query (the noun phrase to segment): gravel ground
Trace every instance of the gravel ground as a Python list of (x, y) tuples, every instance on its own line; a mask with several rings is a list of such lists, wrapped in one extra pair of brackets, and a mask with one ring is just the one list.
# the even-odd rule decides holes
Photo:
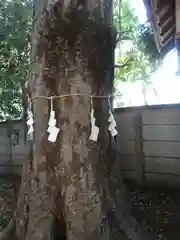
[(12, 216), (14, 210), (16, 206), (16, 201), (17, 191), (19, 187), (19, 183), (20, 181), (19, 177), (14, 176), (8, 177), (5, 176), (5, 177), (0, 178), (0, 230), (7, 226), (8, 223)]
[[(180, 240), (180, 189), (171, 189), (144, 188), (140, 188), (135, 186), (131, 183), (127, 183), (128, 190), (129, 192), (129, 196), (132, 201), (132, 212), (135, 217), (144, 229), (146, 231), (151, 232), (155, 232), (158, 240)], [(14, 209), (16, 205), (16, 198), (17, 192), (19, 185), (20, 179), (14, 176), (7, 178), (0, 178), (0, 230), (6, 226), (10, 219), (12, 215)]]
[(180, 240), (180, 189), (146, 188), (140, 188), (136, 187), (132, 184), (128, 184), (129, 195), (133, 203), (132, 208), (133, 214), (136, 218), (138, 222), (142, 225), (145, 230), (151, 232), (155, 232), (158, 240)]

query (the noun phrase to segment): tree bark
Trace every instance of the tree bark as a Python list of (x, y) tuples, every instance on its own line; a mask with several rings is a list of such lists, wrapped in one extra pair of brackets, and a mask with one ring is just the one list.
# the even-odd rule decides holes
[[(115, 39), (115, 32), (111, 24), (111, 1), (104, 2), (99, 0), (95, 1), (75, 1), (43, 0), (37, 1), (32, 38), (32, 69), (28, 85), (29, 96), (32, 100), (35, 123), (34, 137), (27, 163), (24, 170), (17, 208), (15, 213), (14, 222), (9, 239), (28, 240), (42, 240), (63, 239), (74, 240), (131, 239), (135, 240), (148, 239), (141, 231), (137, 223), (131, 215), (130, 208), (127, 202), (126, 190), (121, 178), (117, 172), (117, 164), (115, 150), (115, 140), (108, 134), (108, 99), (104, 98), (93, 100), (96, 118), (96, 123), (100, 128), (98, 143), (88, 140), (90, 131), (90, 116), (91, 103), (89, 95), (107, 95), (113, 92), (113, 75)], [(47, 99), (36, 97), (77, 93), (82, 94), (86, 96), (70, 96), (63, 98), (57, 98), (53, 103), (57, 121), (60, 131), (57, 141), (53, 144), (48, 141), (47, 128), (50, 104)]]

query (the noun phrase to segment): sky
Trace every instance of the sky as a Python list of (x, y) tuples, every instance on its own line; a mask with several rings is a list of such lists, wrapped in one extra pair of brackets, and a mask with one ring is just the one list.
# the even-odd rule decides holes
[[(180, 103), (180, 96), (179, 92), (180, 86), (180, 77), (176, 76), (177, 66), (177, 61), (176, 52), (177, 51), (173, 50), (168, 53), (164, 59), (162, 67), (159, 68), (157, 72), (153, 74), (151, 81), (152, 81), (154, 85), (147, 90), (147, 99), (149, 105), (157, 104)], [(137, 82), (132, 84), (119, 83), (118, 87), (120, 92), (122, 92), (123, 96), (123, 101), (125, 106), (137, 106), (144, 105), (144, 100), (142, 92), (142, 87), (141, 82)], [(135, 13), (139, 18), (139, 22), (143, 23), (147, 20), (146, 11), (142, 0), (132, 0), (132, 5), (134, 9)], [(156, 90), (158, 96), (154, 95), (153, 88), (154, 87)]]

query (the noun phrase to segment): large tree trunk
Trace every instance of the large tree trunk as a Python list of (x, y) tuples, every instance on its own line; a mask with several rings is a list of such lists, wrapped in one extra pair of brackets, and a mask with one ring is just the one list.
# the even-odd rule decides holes
[[(94, 99), (95, 112), (97, 123), (100, 127), (100, 133), (98, 142), (89, 141), (90, 125), (90, 95), (104, 95), (111, 94), (113, 89), (113, 74), (115, 39), (114, 31), (111, 24), (111, 2), (93, 1), (64, 1), (37, 0), (32, 38), (32, 72), (29, 82), (29, 94), (33, 101), (33, 108), (35, 124), (34, 140), (29, 151), (28, 162), (24, 169), (18, 203), (11, 225), (5, 235), (7, 239), (28, 240), (44, 240), (61, 239), (76, 240), (129, 239), (138, 240), (147, 239), (140, 230), (137, 223), (130, 214), (130, 210), (127, 200), (125, 188), (117, 170), (115, 148), (115, 141), (108, 133), (108, 98)], [(54, 108), (60, 131), (56, 144), (48, 142), (47, 129), (50, 102), (46, 99), (36, 97), (79, 93), (87, 96), (71, 96), (54, 99)]]

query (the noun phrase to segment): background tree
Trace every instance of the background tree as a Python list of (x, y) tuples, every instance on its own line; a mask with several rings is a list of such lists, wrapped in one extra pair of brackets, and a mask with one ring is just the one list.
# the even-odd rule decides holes
[(27, 75), (29, 62), (29, 57), (30, 43), (29, 45), (31, 27), (32, 23), (32, 1), (28, 0), (5, 0), (0, 2), (0, 99), (1, 103), (0, 108), (0, 120), (14, 119), (22, 117), (23, 113), (23, 105), (25, 104), (23, 96), (24, 84), (27, 79)]
[(152, 30), (148, 21), (144, 24), (140, 24), (138, 18), (135, 14), (131, 4), (131, 0), (122, 0), (120, 9), (115, 8), (115, 22), (117, 29), (121, 30), (125, 34), (119, 37), (122, 40), (118, 46), (117, 53), (118, 53), (117, 62), (120, 66), (125, 66), (122, 68), (117, 68), (115, 76), (115, 85), (117, 89), (118, 81), (127, 82), (135, 82), (139, 80), (142, 81), (142, 89), (144, 97), (145, 103), (147, 105), (146, 92), (148, 87), (152, 86), (155, 94), (157, 95), (156, 89), (153, 87), (153, 83), (151, 82), (151, 78), (153, 74), (158, 68), (162, 62), (160, 55), (157, 50)]

